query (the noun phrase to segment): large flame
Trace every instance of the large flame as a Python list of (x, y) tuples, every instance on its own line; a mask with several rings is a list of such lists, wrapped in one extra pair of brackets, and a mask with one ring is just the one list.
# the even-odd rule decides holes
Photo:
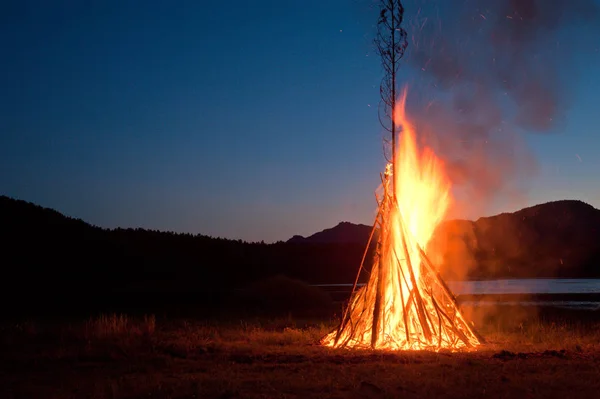
[[(410, 250), (411, 259), (419, 263), (419, 252), (417, 245), (421, 248), (426, 248), (437, 226), (445, 216), (450, 204), (450, 194), (451, 184), (444, 170), (442, 162), (429, 147), (425, 147), (421, 152), (418, 148), (414, 126), (407, 120), (405, 109), (407, 94), (407, 90), (403, 89), (394, 113), (394, 119), (401, 133), (396, 156), (395, 169), (393, 175), (396, 176), (395, 183), (395, 194), (400, 212), (392, 212), (391, 221), (394, 231), (392, 236), (395, 249), (398, 253), (402, 253), (402, 218), (413, 240)], [(419, 268), (414, 268), (418, 279)]]
[(478, 339), (459, 312), (453, 297), (424, 252), (437, 226), (444, 218), (451, 201), (451, 184), (445, 172), (443, 163), (430, 148), (420, 149), (416, 139), (415, 129), (406, 116), (405, 107), (407, 92), (405, 88), (393, 113), (395, 122), (400, 133), (394, 161), (387, 165), (380, 198), (378, 221), (379, 235), (376, 258), (367, 284), (353, 294), (339, 328), (323, 338), (322, 344), (334, 347), (388, 349), (431, 349), (473, 347), (479, 344)]

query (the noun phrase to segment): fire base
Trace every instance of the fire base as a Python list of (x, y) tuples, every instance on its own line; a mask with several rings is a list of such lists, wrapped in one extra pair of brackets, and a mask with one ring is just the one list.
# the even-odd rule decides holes
[[(338, 328), (327, 335), (320, 341), (324, 345), (339, 348), (354, 348), (400, 350), (430, 350), (472, 348), (480, 344), (482, 339), (460, 314), (455, 298), (434, 267), (420, 245), (410, 234), (397, 201), (389, 186), (391, 173), (388, 169), (383, 179), (383, 195), (379, 202), (379, 211), (354, 286), (351, 298)], [(366, 285), (357, 290), (357, 283), (376, 228), (380, 228), (373, 267)]]

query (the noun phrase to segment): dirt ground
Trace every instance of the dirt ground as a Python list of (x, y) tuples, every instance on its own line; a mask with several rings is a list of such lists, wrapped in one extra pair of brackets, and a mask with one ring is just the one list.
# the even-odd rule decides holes
[(3, 325), (0, 332), (0, 396), (4, 398), (368, 398), (494, 398), (498, 397), (581, 398), (597, 397), (600, 387), (600, 324), (538, 322), (501, 329), (490, 328), (480, 331), (488, 342), (476, 350), (467, 352), (396, 352), (333, 350), (319, 345), (318, 340), (334, 326), (334, 322), (302, 321), (293, 319), (220, 321), (135, 319), (113, 315), (88, 320), (80, 323), (40, 324), (30, 322)]

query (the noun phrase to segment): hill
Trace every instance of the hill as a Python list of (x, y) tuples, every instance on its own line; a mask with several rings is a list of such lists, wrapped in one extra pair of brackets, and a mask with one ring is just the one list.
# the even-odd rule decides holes
[(334, 227), (326, 229), (306, 237), (296, 235), (289, 239), (286, 243), (322, 243), (326, 244), (335, 243), (357, 243), (365, 246), (367, 242), (373, 226), (369, 226), (362, 224), (355, 224), (348, 222), (341, 222)]
[(575, 278), (600, 276), (600, 211), (582, 201), (572, 200), (561, 200), (533, 206), (515, 212), (480, 218), (474, 222), (466, 221), (450, 221), (440, 225), (437, 234), (446, 240), (443, 258), (444, 274), (449, 275), (453, 272), (459, 277), (466, 272), (467, 277), (473, 279), (508, 278), (570, 277)]
[[(54, 210), (2, 196), (0, 200), (0, 222), (1, 262), (4, 274), (1, 285), (3, 311), (13, 306), (16, 298), (24, 300), (33, 296), (44, 298), (43, 304), (54, 307), (59, 297), (70, 306), (86, 306), (92, 300), (107, 306), (111, 304), (158, 302), (162, 304), (171, 301), (191, 304), (231, 293), (253, 282), (280, 275), (312, 283), (348, 283), (354, 280), (371, 227), (344, 222), (306, 238), (295, 237), (287, 241), (270, 244), (245, 242), (201, 235), (182, 234), (141, 229), (103, 229), (80, 220), (67, 217)], [(465, 278), (476, 279), (544, 277), (600, 277), (600, 211), (580, 201), (557, 201), (473, 221), (457, 220), (441, 223), (428, 250), (444, 277), (449, 280)]]
[[(443, 222), (438, 226), (428, 250), (435, 264), (439, 266), (443, 277), (449, 280), (471, 279), (568, 277), (573, 278), (600, 277), (600, 210), (579, 200), (560, 200), (537, 205), (514, 212), (479, 218), (475, 221), (465, 220), (452, 220)], [(328, 241), (366, 243), (372, 227), (344, 222), (332, 228), (316, 233), (307, 238), (295, 237), (287, 241), (298, 243)]]
[(205, 292), (229, 291), (253, 281), (280, 274), (314, 283), (325, 283), (352, 280), (364, 249), (362, 244), (342, 242), (338, 243), (307, 243), (300, 245), (280, 242), (274, 244), (252, 243), (200, 235), (182, 234), (141, 229), (103, 229), (63, 215), (56, 211), (24, 201), (0, 196), (0, 235), (2, 264), (5, 275), (2, 285), (3, 293), (26, 295), (31, 292), (43, 292), (53, 295), (73, 296), (94, 293), (110, 294), (136, 292)]

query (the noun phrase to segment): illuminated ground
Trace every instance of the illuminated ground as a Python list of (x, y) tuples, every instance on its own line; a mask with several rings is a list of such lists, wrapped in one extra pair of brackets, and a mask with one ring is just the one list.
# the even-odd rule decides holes
[(44, 325), (33, 323), (6, 324), (2, 329), (0, 350), (5, 358), (0, 367), (0, 385), (6, 398), (29, 397), (60, 398), (133, 398), (150, 397), (179, 398), (190, 397), (213, 398), (305, 398), (492, 397), (595, 397), (600, 387), (600, 323), (522, 323), (500, 330), (493, 326), (483, 330), (489, 343), (476, 352), (458, 353), (404, 352), (399, 353), (355, 352), (323, 348), (315, 343), (334, 324), (293, 320), (209, 322), (116, 319), (110, 318), (100, 320), (93, 319), (81, 324)]

